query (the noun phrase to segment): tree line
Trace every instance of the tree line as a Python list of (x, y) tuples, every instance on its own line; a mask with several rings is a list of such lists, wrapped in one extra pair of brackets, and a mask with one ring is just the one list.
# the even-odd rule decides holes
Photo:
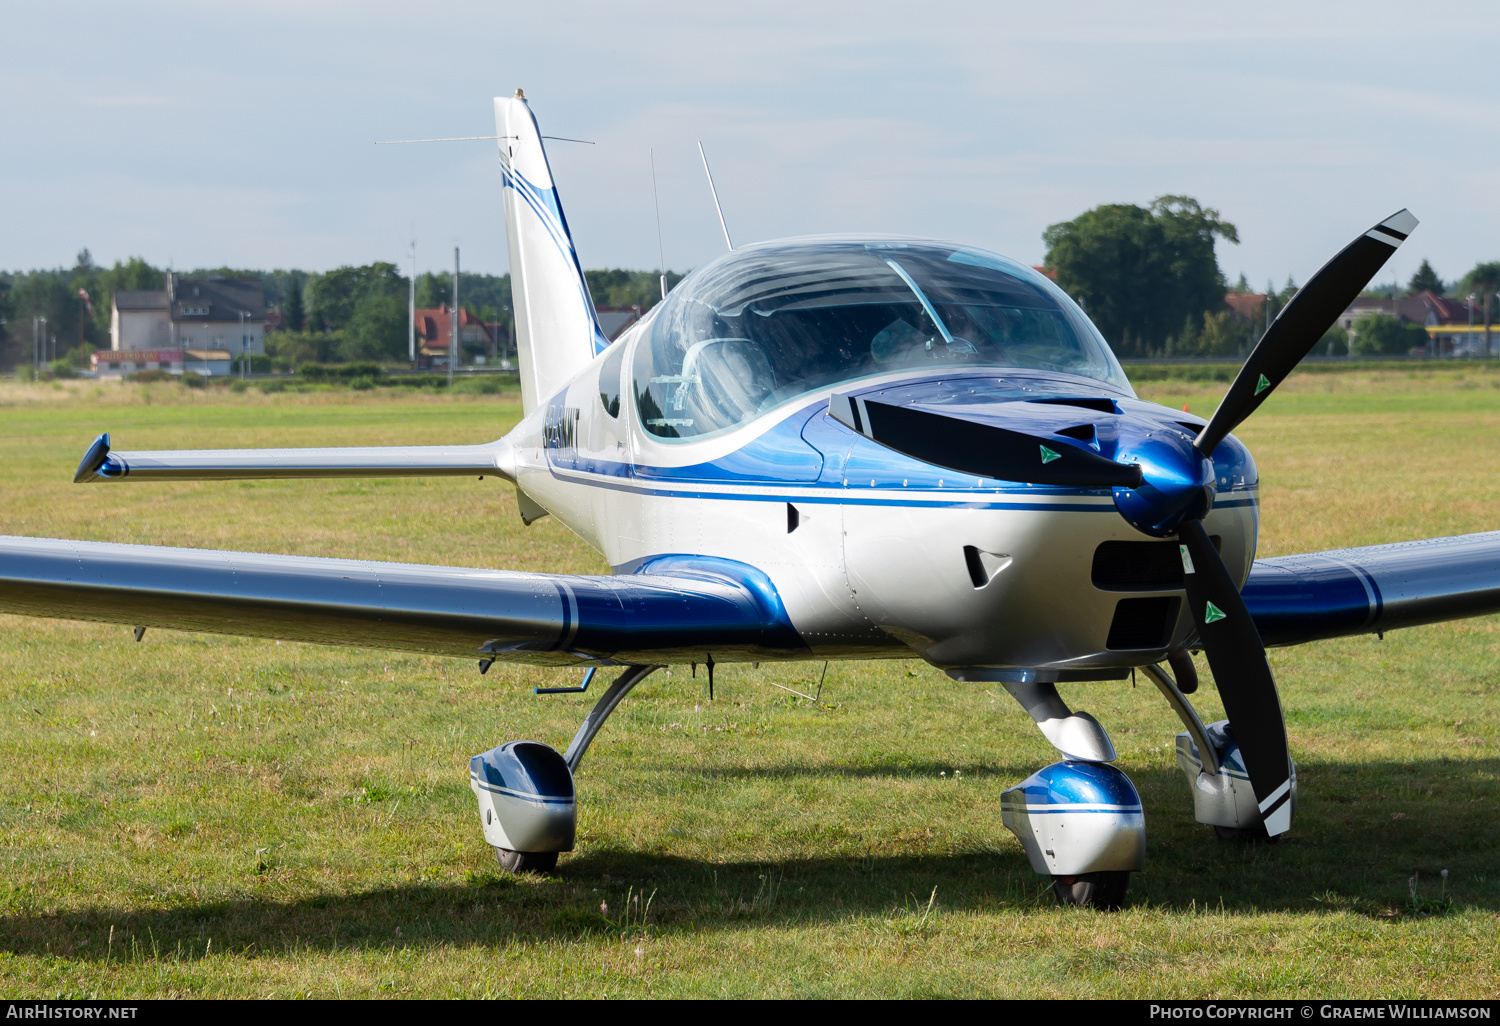
[[(260, 279), (267, 309), (280, 312), (282, 329), (267, 335), (267, 353), (290, 362), (404, 362), (407, 358), (407, 309), (410, 281), (394, 263), (376, 262), (361, 267), (347, 266), (323, 272), (215, 267), (179, 272), (180, 279), (214, 276)], [(137, 257), (101, 268), (86, 248), (78, 253), (74, 267), (0, 273), (0, 369), (31, 363), (33, 318), (46, 317), (47, 349), (43, 356), (79, 368), (88, 366), (92, 352), (111, 347), (111, 305), (116, 291), (166, 289), (167, 271)], [(509, 276), (460, 272), (460, 305), (472, 316), (514, 335)], [(658, 272), (609, 269), (584, 272), (596, 304), (648, 308), (661, 298)], [(453, 275), (446, 272), (420, 274), (416, 280), (416, 305), (432, 309), (451, 302)], [(668, 272), (669, 287), (683, 276)]]
[[(1120, 357), (1231, 356), (1247, 354), (1267, 325), (1295, 295), (1298, 287), (1290, 277), (1280, 289), (1267, 282), (1264, 303), (1237, 310), (1226, 301), (1230, 293), (1253, 293), (1243, 274), (1232, 287), (1222, 273), (1215, 250), (1217, 239), (1238, 244), (1237, 228), (1190, 196), (1163, 195), (1146, 207), (1130, 204), (1103, 204), (1070, 221), (1048, 226), (1043, 237), (1048, 249), (1044, 265), (1063, 289), (1082, 305)], [(1428, 336), (1423, 327), (1383, 313), (1362, 313), (1349, 330), (1332, 327), (1313, 351), (1320, 355), (1404, 353), (1427, 344)], [(1475, 294), (1481, 322), (1490, 323), (1500, 302), (1500, 262), (1481, 263), (1455, 281), (1445, 282), (1425, 259), (1403, 290), (1393, 283), (1370, 287), (1365, 297), (1393, 299), (1426, 291), (1460, 300)]]

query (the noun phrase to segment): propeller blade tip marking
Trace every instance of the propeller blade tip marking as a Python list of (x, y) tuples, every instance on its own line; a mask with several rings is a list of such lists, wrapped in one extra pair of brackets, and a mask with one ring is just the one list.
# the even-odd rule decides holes
[(1403, 209), (1381, 223), (1380, 227), (1394, 234), (1398, 235), (1404, 240), (1420, 223), (1408, 209)]
[(1258, 396), (1271, 387), (1271, 383), (1263, 372), (1260, 376), (1254, 391), (1254, 395)]
[(1227, 618), (1227, 614), (1221, 611), (1213, 602), (1207, 601), (1203, 619), (1205, 624), (1214, 623)]

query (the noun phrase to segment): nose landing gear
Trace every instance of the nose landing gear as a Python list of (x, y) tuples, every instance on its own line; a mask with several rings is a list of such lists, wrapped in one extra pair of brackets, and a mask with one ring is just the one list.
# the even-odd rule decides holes
[(1055, 894), (1061, 904), (1115, 910), (1123, 903), (1131, 872), (1143, 870), (1146, 836), (1140, 796), (1124, 772), (1110, 765), (1117, 753), (1103, 726), (1087, 713), (1070, 711), (1052, 683), (1034, 682), (1003, 682), (1005, 687), (1029, 713), (1050, 742), (1065, 757), (1002, 794), (1002, 823), (1018, 837), (1035, 872), (1051, 877)]

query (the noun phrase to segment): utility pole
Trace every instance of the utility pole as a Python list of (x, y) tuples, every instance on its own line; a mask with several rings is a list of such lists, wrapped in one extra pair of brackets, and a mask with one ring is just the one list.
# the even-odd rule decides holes
[(246, 333), (245, 323), (246, 311), (240, 310), (239, 316), (241, 331), (241, 379), (245, 381), (248, 377), (247, 366), (250, 358), (248, 337)]
[(38, 370), (39, 372), (46, 359), (47, 335), (47, 318), (44, 316), (40, 318), (41, 324), (41, 347), (40, 352), (41, 358), (38, 364)]
[(417, 272), (416, 263), (416, 243), (414, 238), (410, 243), (411, 271), (409, 287), (408, 334), (409, 360), (412, 364), (412, 369), (416, 370), (415, 319), (415, 280)]
[(459, 247), (455, 246), (451, 320), (450, 347), (448, 366), (448, 383), (450, 391), (453, 383), (454, 367), (459, 349), (459, 275), (460, 271), (459, 254)]
[[(39, 318), (33, 315), (33, 365), (34, 375), (39, 366)], [(1470, 318), (1472, 329), (1472, 311)]]

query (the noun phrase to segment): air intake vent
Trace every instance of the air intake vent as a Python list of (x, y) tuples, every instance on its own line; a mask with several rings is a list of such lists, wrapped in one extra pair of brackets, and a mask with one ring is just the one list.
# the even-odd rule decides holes
[(1092, 397), (1064, 397), (1060, 398), (1036, 399), (1027, 401), (1038, 404), (1070, 406), (1093, 410), (1099, 412), (1116, 414), (1120, 412), (1116, 404), (1110, 399)]
[[(1092, 584), (1101, 590), (1134, 592), (1162, 590), (1180, 590), (1183, 586), (1183, 572), (1179, 544), (1174, 541), (1141, 542), (1127, 541), (1106, 541), (1096, 549), (1091, 572)], [(1222, 549), (1220, 536), (1210, 536), (1217, 551)]]
[(1154, 649), (1165, 647), (1170, 639), (1170, 634), (1177, 617), (1179, 599), (1173, 596), (1122, 599), (1118, 602), (1106, 644), (1109, 650)]

